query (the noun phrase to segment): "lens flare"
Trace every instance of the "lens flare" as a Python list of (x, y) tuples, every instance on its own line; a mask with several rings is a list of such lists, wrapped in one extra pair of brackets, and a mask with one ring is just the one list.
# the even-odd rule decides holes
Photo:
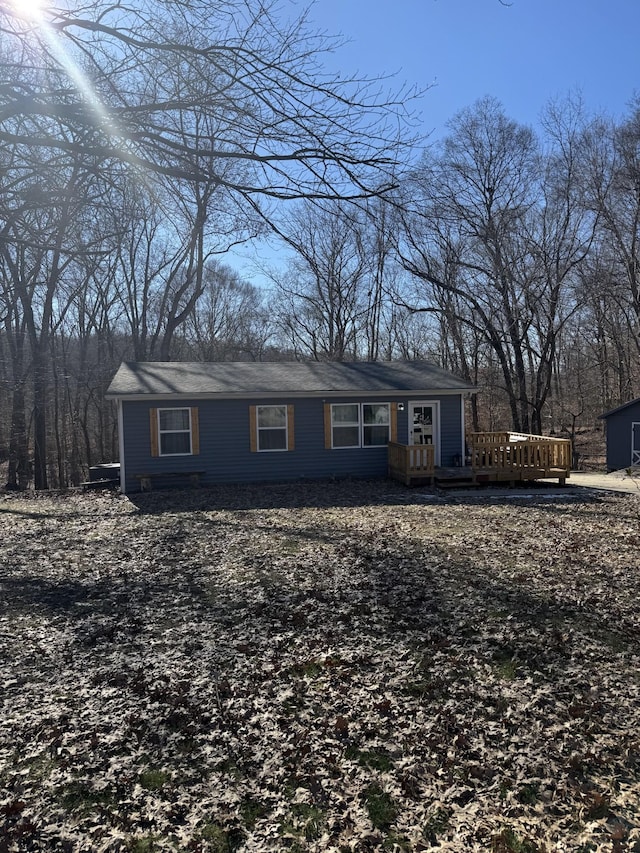
[(37, 20), (41, 19), (44, 11), (46, 0), (13, 0), (12, 5), (16, 13), (22, 17), (32, 20)]

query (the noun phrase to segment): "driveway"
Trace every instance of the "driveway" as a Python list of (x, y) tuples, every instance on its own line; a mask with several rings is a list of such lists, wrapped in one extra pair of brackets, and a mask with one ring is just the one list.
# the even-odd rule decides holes
[[(489, 484), (480, 488), (469, 488), (451, 489), (448, 494), (452, 500), (521, 499), (525, 498), (556, 499), (571, 496), (578, 497), (581, 491), (602, 491), (640, 495), (640, 476), (629, 476), (625, 469), (611, 473), (572, 471), (564, 486), (560, 486), (557, 478), (542, 479), (531, 483), (525, 483), (512, 488), (504, 484)], [(423, 493), (423, 499), (427, 499), (432, 492), (429, 490)]]
[[(611, 472), (611, 473), (572, 471), (567, 482), (567, 486), (596, 490), (630, 493), (640, 495), (640, 478), (637, 474), (630, 476), (625, 469)], [(549, 480), (544, 482), (553, 482)]]

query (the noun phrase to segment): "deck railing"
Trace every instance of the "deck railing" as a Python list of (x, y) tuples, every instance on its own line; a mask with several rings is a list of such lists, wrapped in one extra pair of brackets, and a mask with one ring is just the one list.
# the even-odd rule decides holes
[[(511, 441), (540, 441), (544, 442), (555, 441), (556, 439), (548, 436), (536, 435), (510, 431), (494, 431), (488, 432), (471, 433), (471, 442), (476, 444), (493, 443), (507, 443)], [(567, 441), (560, 439), (558, 441)]]
[(389, 476), (401, 481), (407, 485), (411, 485), (419, 480), (430, 481), (434, 475), (434, 445), (403, 445), (391, 441), (388, 446), (388, 458)]
[[(569, 477), (572, 457), (570, 440), (551, 437), (504, 431), (494, 431), (485, 433), (472, 433), (469, 437), (471, 472), (468, 467), (460, 470), (459, 480), (465, 470), (468, 481), (477, 483), (531, 480), (555, 477), (562, 483)], [(388, 466), (389, 476), (409, 486), (431, 483), (436, 473), (434, 462), (434, 445), (406, 445), (391, 441), (388, 446)]]
[(510, 432), (491, 432), (470, 434), (471, 452), (471, 463), (475, 479), (479, 477), (495, 480), (514, 480), (537, 479), (547, 477), (558, 477), (562, 483), (569, 476), (572, 456), (570, 440), (551, 437)]

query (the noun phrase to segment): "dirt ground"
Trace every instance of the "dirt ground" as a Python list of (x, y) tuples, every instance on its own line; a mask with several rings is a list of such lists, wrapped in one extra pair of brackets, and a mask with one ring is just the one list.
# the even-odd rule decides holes
[(494, 853), (581, 853), (640, 851), (640, 495), (572, 486), (449, 495), (376, 481), (156, 492), (128, 498), (109, 493), (0, 497), (0, 851), (95, 853), (162, 851), (336, 851), (490, 851)]

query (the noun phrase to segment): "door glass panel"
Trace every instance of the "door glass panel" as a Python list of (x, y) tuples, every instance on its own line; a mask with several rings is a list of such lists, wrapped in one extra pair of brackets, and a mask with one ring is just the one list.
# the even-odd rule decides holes
[(434, 415), (432, 406), (413, 406), (413, 416), (411, 444), (432, 444), (434, 435), (434, 426), (433, 421)]

